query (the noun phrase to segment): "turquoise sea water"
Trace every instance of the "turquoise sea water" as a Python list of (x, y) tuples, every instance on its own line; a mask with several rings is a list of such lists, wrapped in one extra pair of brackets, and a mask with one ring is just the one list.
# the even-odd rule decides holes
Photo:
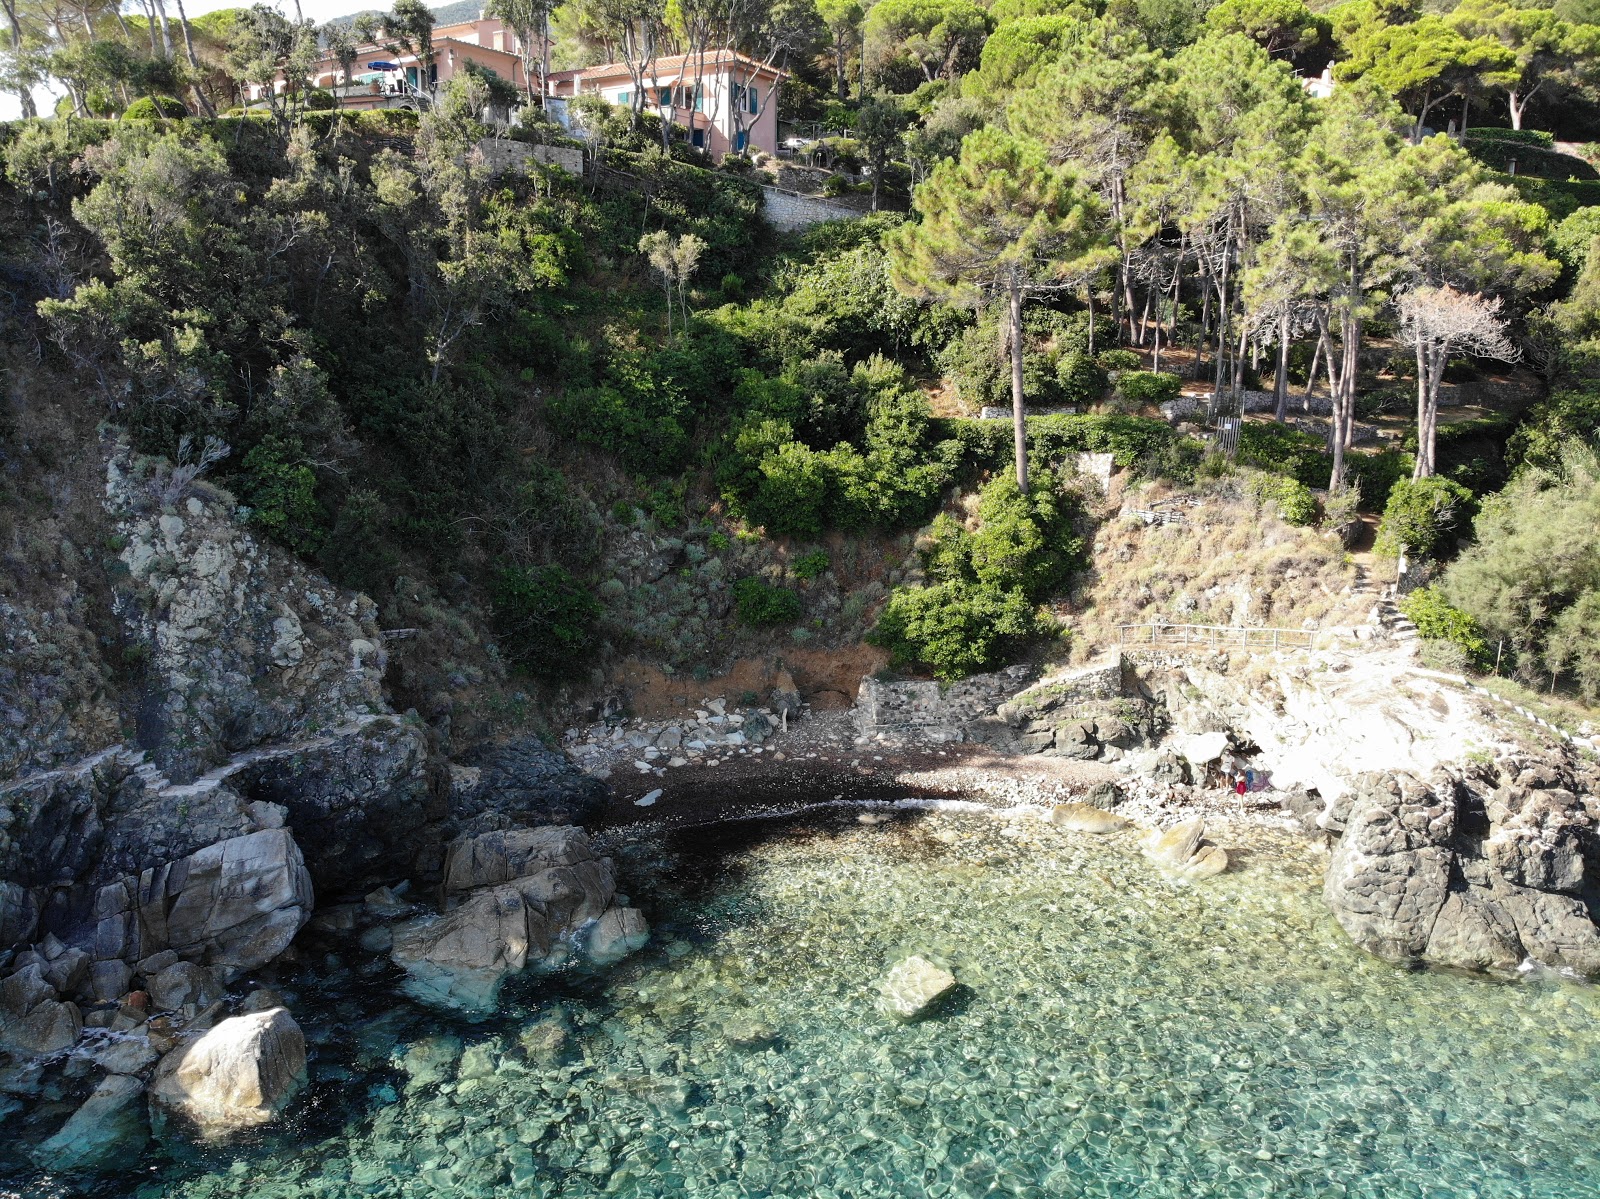
[[(313, 1089), (289, 1124), (260, 1140), (133, 1169), (110, 1192), (183, 1197), (768, 1196), (861, 1199), (870, 1196), (1331, 1196), (1574, 1197), (1600, 1195), (1600, 994), (1553, 978), (1510, 983), (1393, 969), (1354, 950), (1318, 899), (1322, 860), (1305, 844), (1242, 832), (1216, 839), (1236, 850), (1232, 873), (1188, 888), (1169, 884), (1136, 854), (1131, 833), (1104, 840), (1057, 831), (1041, 820), (934, 814), (755, 841), (750, 826), (683, 835), (673, 860), (641, 835), (615, 846), (634, 893), (657, 927), (652, 949), (602, 977), (560, 975), (521, 986), (503, 1017), (477, 1026), (446, 1023), (410, 1007), (376, 1007), (369, 996), (319, 996), (311, 966), (297, 1002), (314, 1045)], [(876, 986), (888, 967), (912, 951), (949, 964), (964, 986), (934, 1019), (900, 1026), (876, 1010)], [(371, 996), (389, 1004), (386, 979), (372, 979)]]

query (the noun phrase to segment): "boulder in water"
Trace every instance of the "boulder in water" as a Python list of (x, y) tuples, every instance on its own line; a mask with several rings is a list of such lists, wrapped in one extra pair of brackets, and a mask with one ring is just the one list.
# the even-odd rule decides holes
[(180, 961), (165, 968), (148, 981), (148, 993), (151, 1005), (156, 1011), (173, 1011), (192, 1004), (204, 1007), (223, 997), (223, 990), (207, 970), (190, 962)]
[(1442, 774), (1425, 782), (1410, 774), (1363, 774), (1354, 779), (1345, 832), (1330, 858), (1323, 895), (1338, 922), (1358, 945), (1377, 956), (1397, 962), (1422, 961), (1478, 970), (1510, 972), (1526, 959), (1590, 977), (1600, 976), (1600, 931), (1582, 899), (1568, 892), (1583, 880), (1581, 858), (1575, 856), (1579, 826), (1590, 818), (1557, 800), (1541, 803), (1531, 797), (1516, 811), (1501, 800), (1484, 805), (1492, 826), (1483, 840), (1458, 836), (1466, 794), (1462, 781)]
[(151, 1087), (152, 1108), (161, 1115), (176, 1115), (195, 1126), (202, 1136), (214, 1137), (267, 1123), (280, 1114), (306, 1082), (305, 1042), (302, 1032), (287, 1010), (281, 1007), (222, 1020), (196, 1040), (173, 1049), (161, 1062)]
[(149, 1138), (149, 1127), (145, 1106), (141, 1101), (145, 1085), (136, 1078), (121, 1074), (112, 1074), (101, 1081), (85, 1102), (76, 1110), (59, 1131), (34, 1150), (32, 1159), (44, 1170), (64, 1173), (107, 1170), (124, 1167), (142, 1150)]
[(914, 1020), (928, 1013), (930, 1009), (959, 985), (954, 975), (920, 955), (911, 955), (894, 966), (881, 984), (880, 995), (882, 1006), (891, 1016), (904, 1021)]
[(1080, 803), (1065, 803), (1054, 806), (1051, 813), (1051, 822), (1058, 827), (1069, 830), (1094, 834), (1105, 834), (1121, 830), (1130, 823), (1127, 819), (1091, 805)]
[(1193, 817), (1164, 832), (1150, 834), (1145, 849), (1146, 855), (1170, 876), (1181, 880), (1192, 881), (1216, 876), (1227, 870), (1228, 860), (1226, 852), (1218, 846), (1202, 844), (1205, 828), (1203, 817)]
[(611, 964), (621, 960), (647, 944), (650, 936), (647, 921), (641, 912), (631, 907), (611, 907), (595, 922), (588, 935), (586, 950), (590, 958), (598, 964)]
[[(406, 992), (424, 1003), (474, 1014), (493, 1010), (503, 978), (549, 956), (562, 938), (569, 937), (607, 912), (616, 890), (611, 860), (597, 857), (583, 830), (564, 826), (488, 833), (454, 844), (446, 868), (446, 888), (453, 893), (477, 885), (442, 915), (420, 917), (395, 928), (390, 958), (407, 972)], [(499, 885), (480, 885), (492, 879)]]

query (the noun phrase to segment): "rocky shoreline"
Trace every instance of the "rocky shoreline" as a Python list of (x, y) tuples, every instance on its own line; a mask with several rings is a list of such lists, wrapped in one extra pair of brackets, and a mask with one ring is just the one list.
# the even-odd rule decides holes
[[(1507, 975), (1533, 968), (1600, 977), (1600, 930), (1590, 913), (1600, 872), (1600, 767), (1569, 744), (1549, 745), (1494, 706), (1385, 652), (1101, 658), (1039, 678), (1019, 667), (951, 685), (866, 677), (849, 713), (812, 712), (781, 674), (768, 695), (706, 696), (667, 719), (626, 718), (619, 703), (566, 733), (563, 753), (530, 736), (445, 754), (438, 731), (385, 705), (383, 636), (371, 609), (243, 533), (227, 497), (203, 491), (169, 504), (150, 467), (119, 453), (110, 462), (107, 506), (126, 535), (119, 613), (131, 636), (152, 646), (146, 685), (157, 699), (138, 741), (35, 763), (0, 789), (0, 1120), (8, 1133), (4, 1167), (88, 1175), (135, 1160), (150, 1142), (211, 1141), (279, 1119), (306, 1084), (306, 1038), (281, 977), (312, 964), (353, 993), (375, 989), (457, 1021), (493, 1013), (508, 980), (575, 962), (602, 971), (648, 943), (648, 920), (628, 899), (615, 854), (629, 839), (773, 816), (882, 822), (898, 809), (975, 804), (1087, 838), (1135, 831), (1151, 864), (1180, 885), (1203, 885), (1276, 836), (1308, 836), (1329, 848), (1324, 900), (1357, 945), (1386, 960)], [(946, 986), (938, 974), (914, 965), (891, 1006)], [(1245, 768), (1264, 781), (1241, 796), (1222, 782)]]

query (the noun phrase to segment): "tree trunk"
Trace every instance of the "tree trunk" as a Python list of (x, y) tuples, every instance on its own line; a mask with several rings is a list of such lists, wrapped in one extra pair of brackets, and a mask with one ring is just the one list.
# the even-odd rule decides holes
[(1287, 306), (1280, 318), (1277, 361), (1274, 384), (1275, 406), (1275, 418), (1278, 424), (1285, 424), (1288, 398), (1288, 366), (1290, 323), (1290, 316)]
[(1315, 388), (1317, 371), (1321, 362), (1323, 351), (1323, 341), (1320, 336), (1314, 348), (1314, 350), (1308, 373), (1307, 383), (1303, 398), (1304, 409), (1310, 412), (1310, 401)]
[[(1091, 281), (1086, 290), (1087, 312), (1087, 337), (1086, 352), (1092, 358), (1095, 351), (1095, 319), (1093, 286)], [(1017, 361), (1017, 369), (1020, 378), (1020, 356)]]
[[(3, 6), (9, 25), (13, 52), (20, 55), (22, 48), (22, 42), (15, 0), (4, 0)], [(33, 118), (37, 116), (37, 110), (29, 87), (20, 81), (16, 91), (19, 99), (20, 113), (23, 118)]]
[(173, 57), (173, 46), (165, 6), (164, 0), (154, 0), (154, 4), (160, 26), (161, 40), (164, 58), (170, 61)]
[(1522, 121), (1527, 99), (1520, 96), (1516, 90), (1512, 89), (1508, 94), (1508, 106), (1512, 130), (1520, 131), (1522, 127)]
[(1022, 292), (1017, 274), (1013, 273), (1009, 281), (1009, 332), (1011, 359), (1013, 420), (1015, 466), (1019, 490), (1025, 496), (1028, 492), (1028, 473), (1023, 380), (1022, 301)]

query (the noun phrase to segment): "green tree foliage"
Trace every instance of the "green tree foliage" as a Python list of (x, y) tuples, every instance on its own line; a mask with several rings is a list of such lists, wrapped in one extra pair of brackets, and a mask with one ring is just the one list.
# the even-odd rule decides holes
[(984, 43), (978, 69), (967, 74), (962, 81), (963, 96), (991, 105), (999, 103), (1017, 91), (1032, 87), (1082, 28), (1084, 23), (1074, 15), (1058, 14), (1018, 18), (1000, 23)]
[(1257, 42), (1270, 55), (1296, 55), (1330, 36), (1333, 29), (1327, 19), (1314, 13), (1300, 0), (1224, 0), (1206, 14), (1206, 28), (1212, 32), (1244, 34)]
[(1393, 556), (1403, 552), (1414, 558), (1437, 558), (1445, 556), (1470, 522), (1475, 506), (1473, 493), (1460, 484), (1439, 475), (1398, 482), (1390, 492), (1374, 547), (1377, 552)]
[(1399, 101), (1413, 118), (1412, 141), (1418, 141), (1434, 107), (1451, 96), (1482, 89), (1507, 77), (1516, 67), (1516, 54), (1493, 37), (1469, 37), (1444, 17), (1430, 14), (1400, 25), (1383, 22), (1368, 0), (1357, 0), (1338, 13), (1338, 35), (1349, 56), (1337, 63), (1334, 74), (1341, 80), (1365, 79)]
[(1027, 490), (1024, 419), (1022, 305), (1025, 297), (1079, 282), (1107, 264), (1115, 255), (1104, 243), (1098, 202), (1069, 171), (1049, 165), (1041, 146), (989, 128), (972, 133), (963, 141), (960, 161), (943, 161), (914, 197), (921, 221), (901, 227), (890, 240), (895, 284), (905, 290), (971, 306), (998, 295), (1006, 297), (1011, 351), (1016, 470), (1020, 488)]
[(1600, 28), (1586, 24), (1570, 24), (1551, 9), (1539, 7), (1518, 7), (1504, 0), (1466, 0), (1450, 14), (1451, 23), (1467, 38), (1495, 40), (1511, 54), (1510, 61), (1486, 80), (1504, 93), (1513, 130), (1521, 130), (1528, 102), (1541, 93), (1570, 93), (1594, 84), (1600, 64)]
[(880, 77), (892, 72), (897, 61), (911, 64), (927, 80), (956, 77), (977, 56), (990, 26), (986, 12), (969, 0), (877, 0), (867, 13), (865, 31), (868, 60)]
[(1474, 619), (1488, 640), (1503, 640), (1514, 655), (1517, 672), (1527, 680), (1557, 672), (1571, 677), (1591, 701), (1600, 696), (1600, 640), (1595, 619), (1600, 610), (1600, 541), (1593, 532), (1600, 524), (1600, 457), (1592, 446), (1569, 446), (1558, 471), (1523, 470), (1504, 491), (1485, 500), (1474, 526), (1476, 541), (1446, 572), (1440, 584), (1445, 600)]
[(588, 670), (599, 642), (600, 604), (575, 576), (557, 564), (534, 568), (507, 567), (495, 579), (491, 594), (493, 619), (502, 644), (513, 661), (537, 677), (566, 682)]

